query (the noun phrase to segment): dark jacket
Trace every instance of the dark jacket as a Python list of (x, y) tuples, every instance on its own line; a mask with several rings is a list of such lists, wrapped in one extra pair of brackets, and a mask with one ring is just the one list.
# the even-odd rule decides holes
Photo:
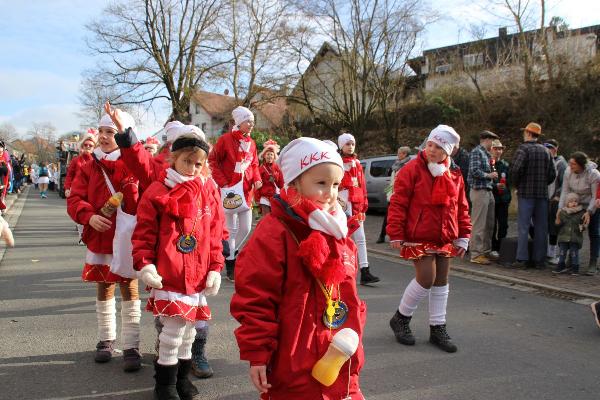
[[(498, 179), (493, 181), (493, 190), (494, 198), (496, 203), (511, 203), (511, 183), (509, 175), (510, 169), (509, 163), (505, 160), (501, 159), (495, 163), (496, 172), (498, 173)], [(498, 183), (503, 179), (503, 173), (504, 175), (506, 188), (502, 192), (500, 195), (498, 188)]]
[(524, 198), (533, 198), (548, 199), (548, 186), (553, 182), (556, 177), (556, 169), (552, 157), (547, 149), (536, 141), (527, 141), (520, 145), (515, 154), (510, 169), (510, 177), (518, 192), (518, 196)]
[(560, 221), (561, 223), (557, 225), (559, 227), (558, 238), (558, 243), (577, 243), (581, 249), (583, 242), (583, 233), (581, 227), (583, 214), (585, 213), (585, 208), (577, 212), (569, 214), (563, 208), (559, 214)]

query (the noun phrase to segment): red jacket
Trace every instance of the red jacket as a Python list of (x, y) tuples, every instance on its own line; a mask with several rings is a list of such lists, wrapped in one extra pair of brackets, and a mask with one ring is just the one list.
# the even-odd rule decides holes
[[(301, 262), (297, 254), (298, 245), (281, 220), (293, 231), (299, 241), (304, 240), (312, 230), (304, 223), (286, 212), (277, 196), (272, 203), (272, 212), (260, 221), (254, 233), (237, 258), (235, 274), (235, 290), (230, 307), (231, 315), (242, 324), (235, 331), (240, 353), (240, 359), (249, 361), (251, 365), (267, 365), (267, 378), (272, 387), (261, 399), (310, 400), (322, 399), (339, 400), (346, 396), (348, 381), (348, 362), (343, 366), (336, 382), (331, 387), (324, 387), (311, 376), (312, 367), (325, 354), (335, 330), (330, 331), (322, 322), (326, 300), (316, 280)], [(354, 271), (340, 284), (341, 298), (349, 308), (348, 319), (343, 326), (354, 329), (362, 340), (352, 359), (350, 391), (353, 400), (364, 399), (359, 388), (358, 376), (364, 362), (362, 335), (366, 320), (366, 305), (358, 296), (355, 279), (357, 269), (356, 248), (349, 236), (346, 243), (344, 264)]]
[[(218, 140), (209, 155), (209, 165), (211, 169), (212, 176), (220, 188), (232, 186), (239, 181), (233, 178), (235, 166), (238, 160), (239, 150), (239, 141), (235, 139), (231, 132), (222, 135)], [(252, 155), (253, 159), (250, 165), (244, 173), (244, 192), (246, 196), (246, 201), (250, 206), (251, 202), (250, 193), (255, 182), (261, 181), (260, 175), (258, 165), (259, 167), (255, 141), (251, 139), (250, 152)]]
[(84, 226), (82, 240), (92, 252), (100, 254), (112, 254), (112, 243), (115, 230), (116, 212), (111, 216), (112, 226), (108, 231), (100, 233), (89, 225), (90, 218), (96, 214), (100, 214), (100, 210), (111, 195), (106, 183), (101, 168), (98, 163), (102, 163), (113, 185), (115, 190), (123, 193), (123, 211), (129, 214), (135, 214), (139, 195), (137, 180), (131, 175), (122, 159), (115, 161), (102, 160), (98, 162), (94, 160), (83, 165), (76, 175), (71, 185), (71, 193), (67, 200), (67, 211), (69, 215), (75, 222)]
[(468, 203), (465, 195), (463, 178), (459, 168), (452, 162), (450, 168), (450, 173), (458, 191), (458, 196), (450, 199), (449, 206), (431, 205), (431, 196), (434, 179), (427, 166), (427, 161), (422, 151), (417, 157), (406, 164), (398, 173), (396, 177), (388, 211), (387, 232), (391, 240), (399, 240), (420, 243), (425, 242), (441, 246), (452, 242), (458, 238), (469, 238), (471, 231)]
[(261, 188), (256, 191), (255, 198), (258, 202), (261, 197), (265, 197), (270, 200), (276, 193), (276, 188), (280, 189), (284, 186), (283, 175), (279, 166), (275, 163), (267, 164), (263, 163), (259, 168), (260, 178), (263, 184)]
[(363, 213), (367, 212), (368, 206), (367, 191), (363, 168), (355, 155), (350, 156), (343, 156), (344, 168), (344, 176), (341, 182), (339, 190), (348, 190), (349, 194), (349, 200), (352, 206), (352, 214)]
[(83, 153), (78, 156), (74, 157), (69, 164), (64, 182), (64, 186), (65, 190), (69, 190), (71, 188), (72, 182), (76, 175), (79, 170), (86, 164), (92, 160), (92, 156), (87, 153)]
[[(138, 207), (137, 224), (132, 237), (134, 269), (139, 270), (149, 264), (155, 264), (158, 273), (162, 278), (163, 289), (188, 295), (201, 292), (205, 287), (206, 277), (209, 271), (221, 271), (224, 261), (222, 254), (222, 242), (224, 219), (220, 207), (205, 184), (197, 195), (200, 205), (194, 213), (196, 218), (176, 218), (165, 212), (171, 189), (161, 182), (154, 182), (145, 190)], [(182, 233), (189, 233), (193, 230), (197, 242), (196, 248), (190, 253), (185, 254), (177, 250), (176, 244)]]

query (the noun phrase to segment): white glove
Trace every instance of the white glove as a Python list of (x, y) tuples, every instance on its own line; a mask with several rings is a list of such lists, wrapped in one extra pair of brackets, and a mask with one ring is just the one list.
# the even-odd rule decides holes
[(216, 296), (220, 288), (221, 282), (221, 276), (219, 272), (213, 271), (209, 271), (206, 282), (204, 293), (207, 296)]
[(163, 287), (162, 282), (162, 277), (157, 273), (156, 266), (152, 264), (148, 264), (141, 269), (138, 273), (138, 278), (142, 280), (147, 286), (157, 289), (161, 289)]
[(453, 241), (453, 244), (455, 247), (464, 249), (466, 252), (468, 249), (469, 243), (469, 239), (467, 238), (458, 238)]

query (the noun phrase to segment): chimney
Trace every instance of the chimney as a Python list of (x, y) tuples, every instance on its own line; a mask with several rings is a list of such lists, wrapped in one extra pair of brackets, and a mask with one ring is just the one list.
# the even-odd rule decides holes
[(501, 38), (505, 38), (507, 35), (507, 27), (500, 27), (499, 30), (499, 37)]
[(226, 97), (227, 96), (229, 95), (229, 89), (225, 89), (223, 93)]

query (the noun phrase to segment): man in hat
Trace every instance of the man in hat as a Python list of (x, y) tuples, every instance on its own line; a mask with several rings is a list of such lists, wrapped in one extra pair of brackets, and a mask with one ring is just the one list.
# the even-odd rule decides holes
[(563, 177), (568, 165), (564, 157), (558, 154), (558, 142), (554, 139), (550, 139), (544, 142), (544, 146), (548, 149), (552, 157), (557, 173), (556, 177), (552, 184), (548, 186), (549, 207), (548, 220), (548, 230), (549, 242), (547, 250), (547, 258), (549, 263), (554, 265), (558, 264), (557, 247), (557, 240), (558, 230), (555, 223), (555, 217), (557, 213), (562, 187)]
[(509, 182), (509, 163), (502, 158), (504, 147), (498, 139), (492, 141), (491, 153), (494, 160), (494, 164), (498, 177), (493, 183), (493, 191), (495, 203), (495, 220), (492, 238), (492, 252), (499, 253), (502, 240), (507, 236), (508, 224), (508, 211), (511, 200), (511, 190)]
[(526, 268), (530, 258), (528, 247), (528, 233), (530, 224), (533, 223), (534, 231), (534, 237), (533, 252), (531, 260), (536, 268), (542, 269), (546, 266), (544, 261), (547, 251), (548, 213), (548, 186), (553, 183), (556, 177), (556, 169), (550, 153), (543, 145), (537, 142), (542, 132), (540, 124), (532, 122), (522, 129), (524, 143), (520, 145), (515, 154), (510, 169), (510, 177), (517, 190), (518, 202), (518, 239), (516, 260), (512, 267), (519, 268)]
[(492, 254), (491, 241), (494, 224), (494, 211), (495, 203), (493, 193), (493, 181), (498, 179), (498, 173), (495, 171), (494, 162), (490, 152), (493, 140), (500, 139), (497, 135), (490, 131), (485, 130), (480, 133), (480, 144), (471, 151), (469, 158), (468, 182), (470, 189), (472, 232), (470, 247), (471, 258), (470, 259), (472, 263), (486, 265), (490, 264), (490, 259), (497, 259), (498, 255), (495, 251)]

